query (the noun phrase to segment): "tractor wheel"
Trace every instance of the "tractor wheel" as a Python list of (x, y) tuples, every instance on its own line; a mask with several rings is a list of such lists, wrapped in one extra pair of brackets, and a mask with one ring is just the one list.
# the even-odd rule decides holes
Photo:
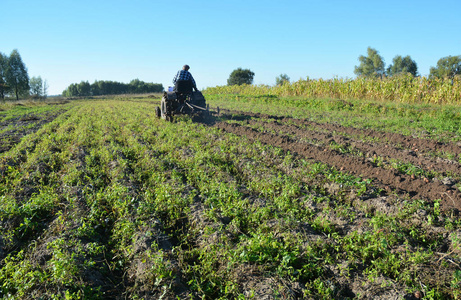
[(155, 112), (155, 113), (158, 119), (159, 118), (161, 117), (161, 111), (160, 107), (156, 107)]
[(165, 99), (162, 98), (161, 102), (160, 111), (161, 118), (164, 120), (167, 120), (169, 116), (167, 109), (167, 105)]

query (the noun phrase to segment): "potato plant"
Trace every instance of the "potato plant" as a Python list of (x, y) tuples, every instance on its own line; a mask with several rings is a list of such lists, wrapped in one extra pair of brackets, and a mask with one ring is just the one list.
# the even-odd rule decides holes
[[(320, 147), (328, 154), (367, 160), (363, 142), (388, 143), (383, 138), (351, 132), (338, 135), (362, 142), (353, 146), (321, 139), (320, 135), (299, 137), (301, 132), (322, 132), (317, 124), (301, 125), (294, 119), (273, 118), (269, 115), (249, 116), (242, 112), (215, 114), (209, 123), (189, 117), (177, 117), (174, 122), (165, 122), (155, 116), (156, 99), (115, 99), (74, 101), (61, 106), (46, 106), (56, 117), (22, 138), (8, 150), (0, 154), (0, 297), (11, 299), (109, 299), (114, 298), (151, 299), (257, 299), (268, 297), (283, 299), (363, 299), (389, 296), (408, 297), (418, 292), (428, 299), (459, 298), (460, 277), (461, 222), (455, 210), (446, 209), (443, 199), (416, 199), (395, 189), (387, 191), (378, 180), (357, 175), (342, 167), (289, 150), (263, 137), (281, 137), (286, 144), (299, 143), (307, 147)], [(452, 179), (455, 187), (459, 175), (427, 170), (406, 162), (384, 157), (370, 166), (408, 176)], [(9, 115), (18, 117), (38, 108), (28, 107), (16, 111), (12, 107), (0, 113), (4, 123)], [(332, 100), (331, 119), (346, 111)], [(260, 139), (229, 131), (243, 127)], [(270, 98), (260, 109), (274, 110), (276, 99)], [(307, 113), (318, 121), (322, 116), (317, 110)], [(456, 140), (454, 133), (440, 128), (450, 140)], [(422, 152), (429, 159), (440, 154)]]

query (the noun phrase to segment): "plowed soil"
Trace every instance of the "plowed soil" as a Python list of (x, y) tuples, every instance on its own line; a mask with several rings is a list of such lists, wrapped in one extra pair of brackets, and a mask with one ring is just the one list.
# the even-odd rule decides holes
[[(432, 157), (432, 153), (443, 153), (457, 156), (461, 154), (461, 147), (454, 143), (441, 143), (433, 140), (417, 138), (400, 134), (348, 127), (329, 123), (323, 124), (304, 119), (297, 119), (244, 112), (228, 111), (223, 111), (221, 121), (217, 121), (213, 125), (225, 131), (267, 144), (279, 147), (283, 149), (332, 166), (342, 171), (373, 180), (373, 184), (387, 193), (392, 193), (416, 199), (423, 199), (431, 202), (437, 199), (441, 199), (441, 207), (445, 210), (452, 210), (457, 214), (461, 208), (461, 194), (452, 180), (443, 181), (436, 178), (417, 177), (400, 172), (396, 169), (390, 168), (385, 168), (373, 163), (373, 157), (383, 157), (414, 165), (423, 170), (436, 172), (443, 175), (454, 174), (461, 174), (461, 165), (456, 161)], [(351, 147), (364, 154), (359, 156), (332, 150), (329, 146), (332, 142), (347, 147)], [(379, 141), (372, 143), (365, 141), (364, 137), (368, 140)], [(245, 121), (236, 124), (228, 121)]]
[(174, 117), (171, 123), (157, 118), (151, 101), (80, 101), (66, 108), (40, 113), (25, 113), (0, 122), (0, 284), (0, 298), (35, 299), (62, 298), (81, 299), (420, 299), (435, 293), (434, 299), (458, 299), (461, 234), (459, 216), (461, 208), (461, 149), (460, 145), (388, 132), (272, 115), (226, 110), (205, 118)]
[(28, 114), (6, 121), (0, 123), (0, 154), (9, 150), (19, 143), (23, 137), (29, 134), (33, 133), (37, 131), (44, 125), (52, 121), (62, 113), (65, 111), (61, 110), (57, 112), (51, 112), (44, 114)]

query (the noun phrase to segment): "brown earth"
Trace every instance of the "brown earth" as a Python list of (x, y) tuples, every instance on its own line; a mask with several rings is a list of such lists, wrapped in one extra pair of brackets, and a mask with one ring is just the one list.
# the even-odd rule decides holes
[(263, 114), (255, 113), (228, 111), (229, 113), (236, 114), (236, 113), (241, 114), (245, 118), (273, 119), (282, 122), (289, 122), (297, 124), (295, 125), (308, 126), (320, 126), (325, 130), (332, 132), (340, 132), (345, 134), (366, 136), (388, 141), (389, 143), (403, 146), (401, 147), (416, 148), (421, 151), (436, 152), (444, 152), (456, 155), (461, 155), (461, 143), (443, 143), (433, 140), (418, 138), (397, 133), (387, 132), (361, 128), (347, 127), (338, 124), (330, 123), (317, 123), (317, 122), (305, 119), (297, 119), (289, 117), (283, 117)]
[[(322, 124), (307, 120), (241, 112), (232, 112), (226, 111), (221, 116), (223, 120), (212, 124), (224, 131), (247, 137), (251, 140), (257, 140), (269, 145), (277, 146), (283, 149), (332, 166), (342, 171), (373, 180), (373, 184), (387, 193), (393, 192), (416, 199), (424, 199), (431, 202), (441, 198), (440, 204), (443, 210), (452, 210), (457, 214), (461, 208), (461, 194), (454, 184), (455, 182), (448, 177), (444, 180), (420, 178), (400, 172), (396, 169), (379, 167), (371, 161), (373, 157), (380, 156), (412, 164), (426, 171), (435, 171), (445, 176), (449, 174), (461, 174), (461, 167), (458, 162), (445, 159), (431, 157), (428, 153), (441, 152), (456, 155), (461, 155), (461, 147), (453, 143), (441, 143), (436, 141), (369, 129), (361, 129), (333, 124)], [(333, 142), (347, 147), (351, 147), (365, 154), (358, 157), (348, 153), (341, 153), (335, 150), (331, 150), (329, 146)], [(362, 141), (363, 136), (380, 141), (374, 144)], [(247, 126), (225, 121), (234, 120), (246, 121)], [(258, 126), (264, 130), (256, 130), (250, 126)]]
[(38, 115), (33, 113), (24, 115), (19, 117), (2, 122), (0, 122), (0, 154), (9, 150), (19, 143), (23, 137), (29, 134), (33, 133), (37, 131), (44, 125), (52, 121), (62, 113), (66, 110), (59, 110), (61, 111), (46, 114), (42, 114)]

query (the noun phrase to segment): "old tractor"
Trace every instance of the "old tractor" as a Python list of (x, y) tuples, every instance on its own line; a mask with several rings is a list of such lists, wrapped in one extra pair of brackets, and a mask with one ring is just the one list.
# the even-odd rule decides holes
[(172, 121), (174, 115), (184, 114), (193, 115), (197, 114), (202, 116), (209, 115), (209, 108), (204, 97), (200, 91), (193, 92), (192, 82), (188, 80), (184, 80), (180, 81), (177, 81), (172, 91), (164, 92), (164, 94), (162, 98), (160, 107), (156, 108), (157, 117), (161, 118), (168, 121)]

